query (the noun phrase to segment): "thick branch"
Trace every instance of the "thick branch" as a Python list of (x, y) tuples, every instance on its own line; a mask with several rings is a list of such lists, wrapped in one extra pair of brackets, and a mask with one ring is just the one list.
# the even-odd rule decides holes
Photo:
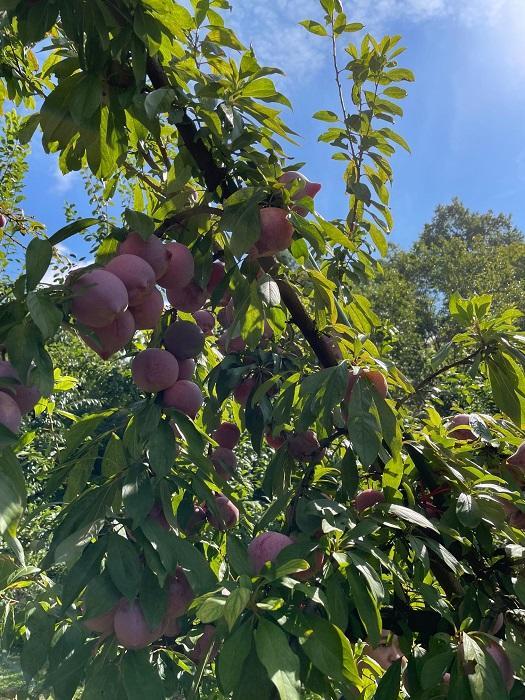
[[(183, 118), (176, 126), (181, 137), (188, 151), (192, 156), (202, 174), (208, 190), (215, 192), (219, 186), (222, 190), (220, 197), (222, 201), (235, 192), (239, 188), (227, 176), (226, 170), (216, 164), (213, 155), (208, 147), (198, 136), (196, 127), (188, 115), (184, 114)], [(292, 321), (301, 331), (323, 367), (334, 366), (338, 364), (338, 358), (318, 331), (314, 322), (304, 307), (293, 286), (283, 279), (276, 279), (283, 302), (290, 314)], [(149, 56), (147, 64), (147, 74), (153, 86), (157, 89), (170, 86), (166, 75), (161, 65), (154, 59)], [(268, 258), (264, 268), (273, 266), (273, 259)]]
[[(234, 193), (237, 188), (231, 179), (227, 178), (227, 169), (219, 166), (215, 163), (212, 153), (202, 139), (198, 136), (196, 126), (188, 115), (184, 113), (182, 119), (176, 123), (176, 127), (186, 148), (193, 158), (203, 177), (209, 191), (214, 192), (221, 186), (223, 200)], [(163, 69), (155, 59), (149, 57), (147, 63), (147, 74), (154, 88), (159, 89), (171, 86)]]

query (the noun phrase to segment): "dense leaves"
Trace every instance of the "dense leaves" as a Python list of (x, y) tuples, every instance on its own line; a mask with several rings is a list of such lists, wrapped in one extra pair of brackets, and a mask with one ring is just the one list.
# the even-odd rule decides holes
[[(347, 17), (339, 0), (320, 0), (319, 15), (300, 24), (332, 54), (338, 112), (320, 108), (313, 117), (327, 128), (318, 135), (342, 164), (348, 215), (342, 220), (326, 220), (313, 205), (319, 185), (305, 179), (285, 155), (285, 142), (295, 139), (280, 112), (290, 104), (271, 79), (280, 69), (262, 66), (224, 22), (226, 0), (122, 0), (83, 2), (0, 0), (0, 98), (35, 111), (22, 122), (12, 113), (4, 129), (6, 143), (27, 143), (36, 132), (47, 152), (57, 154), (62, 173), (81, 170), (95, 217), (79, 218), (69, 206), (66, 226), (48, 236), (16, 208), (26, 146), (14, 146), (17, 169), (0, 192), (6, 236), (25, 247), (25, 259), (5, 276), (0, 310), (1, 388), (0, 532), (5, 542), (0, 571), (3, 647), (18, 649), (28, 685), (55, 698), (277, 698), (504, 698), (523, 694), (524, 529), (525, 342), (511, 284), (502, 297), (476, 284), (454, 285), (477, 246), (520, 247), (522, 239), (505, 218), (474, 216), (455, 205), (439, 213), (409, 258), (418, 278), (398, 280), (405, 253), (392, 256), (386, 266), (392, 301), (403, 295), (433, 323), (436, 297), (446, 337), (434, 339), (431, 354), (417, 346), (421, 364), (408, 378), (393, 362), (394, 331), (381, 306), (366, 299), (394, 222), (388, 207), (392, 154), (408, 146), (395, 125), (413, 73), (400, 64), (400, 36), (375, 39)], [(459, 405), (453, 417), (430, 394), (449, 373), (466, 372), (490, 389), (487, 414)], [(171, 354), (168, 380), (156, 365), (142, 385), (159, 391), (142, 393), (130, 381), (130, 361), (147, 348)], [(82, 271), (61, 258), (60, 243), (87, 240), (101, 283), (82, 286)], [(173, 305), (139, 326), (136, 307), (154, 291), (156, 281)], [(121, 253), (140, 258), (145, 283), (100, 268)], [(192, 268), (182, 285), (176, 255), (183, 251)], [(22, 406), (24, 390), (42, 395), (30, 408)], [(131, 331), (111, 345), (125, 314)], [(108, 213), (114, 199), (124, 206), (121, 218)], [(410, 338), (420, 337), (413, 314)]]

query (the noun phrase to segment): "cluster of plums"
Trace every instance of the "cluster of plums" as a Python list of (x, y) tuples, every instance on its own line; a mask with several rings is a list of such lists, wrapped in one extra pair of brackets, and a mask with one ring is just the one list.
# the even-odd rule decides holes
[(13, 433), (17, 433), (20, 427), (22, 416), (30, 412), (34, 407), (40, 398), (40, 393), (36, 386), (30, 383), (23, 383), (17, 371), (9, 361), (0, 360), (0, 381), (2, 381), (2, 385), (0, 389), (0, 424), (4, 426)]

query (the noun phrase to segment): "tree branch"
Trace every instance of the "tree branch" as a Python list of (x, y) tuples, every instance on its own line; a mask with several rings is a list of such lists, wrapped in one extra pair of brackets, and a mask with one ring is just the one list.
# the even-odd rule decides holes
[[(191, 118), (184, 112), (180, 121), (175, 125), (186, 148), (193, 158), (203, 177), (207, 188), (211, 192), (216, 192), (220, 186), (222, 193), (221, 199), (225, 199), (237, 190), (235, 183), (227, 176), (227, 169), (216, 164), (211, 152), (205, 143), (198, 135), (197, 129)], [(162, 67), (155, 58), (148, 57), (147, 64), (147, 74), (155, 90), (171, 86)]]
[[(181, 120), (175, 125), (186, 148), (193, 158), (203, 177), (209, 191), (216, 192), (220, 186), (221, 190), (219, 197), (222, 201), (239, 189), (234, 182), (228, 178), (226, 169), (217, 165), (209, 148), (198, 135), (195, 125), (189, 116), (185, 112)], [(338, 364), (338, 358), (318, 331), (315, 323), (306, 310), (292, 285), (281, 278), (274, 279), (279, 287), (282, 301), (289, 311), (292, 321), (301, 331), (323, 367), (334, 366)], [(148, 56), (147, 67), (147, 74), (153, 86), (157, 89), (171, 86), (162, 67), (156, 59)], [(264, 269), (274, 267), (274, 258), (268, 258), (267, 263), (260, 262)], [(162, 225), (157, 232), (162, 234)]]
[(434, 381), (440, 375), (450, 370), (472, 362), (475, 358), (486, 349), (482, 347), (465, 357), (461, 359), (444, 366), (427, 377), (414, 387), (414, 392), (405, 396), (399, 400), (396, 405), (396, 408), (398, 408), (414, 396), (421, 392), (421, 390)]

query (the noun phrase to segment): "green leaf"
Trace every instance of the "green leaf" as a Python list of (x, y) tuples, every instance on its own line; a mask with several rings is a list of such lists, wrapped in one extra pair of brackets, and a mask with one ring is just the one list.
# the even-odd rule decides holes
[(465, 493), (461, 493), (458, 498), (456, 505), (456, 514), (460, 522), (466, 527), (475, 528), (480, 524), (482, 517), (478, 503), (472, 495)]
[(160, 625), (166, 612), (168, 600), (168, 591), (166, 587), (162, 587), (156, 575), (148, 567), (144, 567), (140, 589), (138, 598), (142, 610), (147, 623), (153, 629)]
[(107, 565), (110, 576), (114, 584), (123, 595), (131, 600), (137, 596), (140, 586), (142, 574), (142, 568), (137, 550), (133, 544), (119, 535), (114, 534), (110, 534), (107, 539)]
[(299, 659), (291, 650), (286, 634), (276, 625), (260, 617), (255, 636), (255, 644), (258, 657), (265, 668), (271, 681), (276, 687), (282, 700), (300, 700), (300, 666)]
[(319, 36), (328, 36), (328, 33), (325, 27), (318, 22), (311, 20), (304, 20), (298, 23), (303, 26), (309, 32)]
[(177, 452), (177, 447), (173, 430), (168, 421), (163, 420), (149, 438), (148, 443), (149, 462), (152, 469), (157, 476), (167, 476), (173, 466)]
[(210, 596), (204, 600), (202, 604), (197, 609), (197, 615), (200, 621), (206, 624), (208, 623), (212, 623), (220, 619), (223, 615), (227, 599), (223, 596)]
[(499, 352), (496, 356), (489, 357), (486, 362), (493, 398), (497, 406), (513, 420), (518, 427), (525, 427), (525, 376), (522, 368), (509, 356)]
[(125, 209), (124, 216), (125, 220), (130, 230), (138, 233), (145, 241), (153, 234), (155, 229), (155, 225), (153, 219), (142, 212), (134, 211), (130, 209)]
[(221, 225), (224, 230), (231, 232), (230, 248), (233, 255), (238, 257), (249, 251), (258, 239), (260, 235), (260, 225), (259, 204), (264, 198), (263, 190), (252, 188), (244, 188), (229, 197), (224, 204), (224, 209), (221, 219)]
[(299, 641), (303, 650), (317, 669), (329, 677), (342, 683), (359, 684), (359, 676), (349, 641), (340, 629), (323, 618), (309, 615), (300, 617), (298, 631)]
[(165, 700), (166, 696), (164, 690), (163, 683), (156, 670), (156, 666), (150, 663), (148, 651), (130, 651), (128, 650), (122, 658), (121, 667), (122, 678), (128, 700)]
[(319, 120), (327, 122), (335, 122), (339, 121), (339, 117), (335, 112), (328, 110), (322, 110), (314, 113), (313, 118)]
[(171, 88), (159, 88), (147, 94), (144, 103), (144, 108), (149, 119), (154, 119), (160, 114), (169, 112), (176, 97), (175, 91)]
[(398, 700), (401, 682), (401, 660), (398, 660), (390, 666), (380, 680), (376, 691), (373, 696), (373, 700)]
[(108, 572), (104, 571), (101, 575), (94, 578), (88, 583), (84, 596), (84, 612), (87, 619), (104, 614), (112, 609), (121, 599), (121, 595), (112, 582)]
[(251, 591), (246, 588), (238, 588), (231, 593), (228, 597), (224, 609), (224, 617), (228, 625), (229, 630), (232, 630), (239, 616), (246, 607), (251, 597)]
[(53, 246), (55, 246), (72, 236), (94, 225), (100, 225), (100, 220), (93, 218), (83, 218), (66, 225), (53, 234), (49, 239), (49, 243)]
[(45, 663), (48, 656), (54, 631), (54, 618), (46, 613), (38, 604), (31, 614), (26, 624), (30, 634), (29, 638), (23, 646), (20, 660), (23, 673), (33, 679)]
[(35, 238), (30, 241), (26, 251), (26, 288), (28, 292), (34, 289), (41, 280), (50, 265), (53, 251), (52, 244), (46, 239)]
[(127, 468), (127, 462), (126, 453), (121, 439), (114, 433), (112, 433), (109, 438), (105, 449), (102, 461), (102, 473), (106, 478), (110, 478), (123, 471)]
[(250, 622), (246, 621), (235, 630), (225, 641), (221, 649), (216, 663), (218, 678), (223, 692), (227, 695), (233, 692), (240, 682), (244, 662), (248, 657), (252, 647), (252, 630)]
[(44, 340), (51, 338), (55, 335), (63, 319), (63, 315), (61, 309), (52, 302), (47, 295), (37, 292), (29, 292), (27, 299), (27, 304), (29, 312), (33, 321), (40, 331)]
[(427, 528), (432, 530), (435, 532), (439, 532), (435, 526), (423, 515), (407, 507), (396, 504), (389, 504), (387, 508), (387, 512), (396, 516), (406, 521), (423, 528)]
[(367, 633), (367, 636), (372, 646), (378, 646), (381, 638), (382, 622), (377, 600), (368, 585), (368, 583), (359, 571), (352, 566), (346, 567), (346, 574), (351, 587), (351, 597), (356, 607)]
[(368, 382), (358, 379), (352, 389), (350, 400), (347, 405), (348, 417), (347, 423), (349, 436), (353, 446), (364, 466), (369, 466), (377, 457), (381, 444), (381, 431), (375, 406), (373, 392)]
[(68, 607), (72, 604), (91, 579), (98, 573), (98, 567), (106, 548), (106, 543), (105, 538), (99, 538), (93, 543), (89, 543), (71, 569), (63, 579), (62, 590), (62, 611), (66, 611)]

